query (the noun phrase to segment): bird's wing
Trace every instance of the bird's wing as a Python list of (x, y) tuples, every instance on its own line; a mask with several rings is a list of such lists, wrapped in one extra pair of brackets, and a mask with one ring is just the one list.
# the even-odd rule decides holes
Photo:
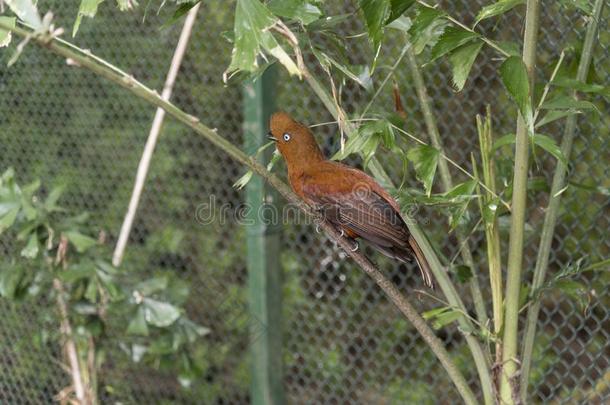
[(302, 190), (305, 198), (324, 214), (330, 222), (340, 226), (381, 247), (407, 246), (409, 235), (406, 226), (385, 192), (380, 192), (380, 188), (371, 178), (356, 170), (342, 167), (336, 171), (331, 167), (329, 171), (319, 170), (312, 176), (304, 181)]

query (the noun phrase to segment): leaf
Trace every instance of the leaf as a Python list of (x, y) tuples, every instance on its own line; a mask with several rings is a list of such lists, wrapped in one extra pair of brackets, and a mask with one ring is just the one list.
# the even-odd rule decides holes
[(410, 18), (403, 16), (401, 16), (385, 26), (388, 28), (390, 28), (405, 32), (408, 32), (412, 25), (412, 22)]
[(527, 72), (525, 65), (520, 57), (515, 56), (511, 56), (504, 61), (500, 68), (500, 74), (503, 82), (510, 95), (516, 103), (522, 116), (526, 123), (530, 132), (533, 133), (533, 115), (531, 103), (531, 97)]
[(492, 4), (485, 6), (481, 9), (477, 15), (475, 22), (475, 26), (481, 21), (485, 19), (505, 13), (513, 8), (518, 5), (525, 3), (525, 0), (500, 0)]
[(463, 88), (476, 58), (482, 47), (483, 41), (478, 40), (471, 44), (467, 44), (462, 46), (456, 50), (449, 56), (449, 60), (452, 66), (452, 77), (454, 87), (457, 91), (461, 91)]
[(135, 288), (141, 295), (145, 296), (149, 296), (155, 293), (165, 290), (168, 286), (169, 281), (167, 276), (158, 276), (160, 277), (155, 277), (151, 279), (146, 280), (137, 284)]
[(426, 194), (430, 197), (434, 177), (438, 163), (438, 161), (440, 154), (438, 150), (428, 145), (421, 145), (412, 149), (407, 152), (407, 157), (413, 164), (416, 174), (417, 179), (423, 183)]
[(21, 252), (20, 251), (21, 256), (29, 259), (33, 259), (37, 256), (39, 251), (39, 247), (38, 236), (36, 232), (33, 232), (28, 240), (28, 242)]
[(253, 175), (253, 171), (249, 170), (242, 176), (237, 180), (234, 182), (233, 187), (237, 189), (237, 190), (241, 190), (243, 188), (248, 184), (251, 179)]
[(262, 49), (277, 58), (290, 74), (300, 76), (300, 70), (271, 34), (270, 29), (277, 23), (277, 19), (259, 0), (237, 0), (235, 15), (234, 30), (235, 39), (231, 62), (224, 75), (225, 82), (228, 77), (239, 71), (255, 72), (259, 67), (258, 56), (262, 54)]
[(391, 8), (390, 15), (385, 22), (386, 25), (391, 23), (402, 16), (404, 12), (414, 4), (416, 0), (390, 0)]
[(495, 43), (497, 44), (496, 45), (510, 56), (521, 56), (522, 52), (521, 51), (521, 45), (515, 42), (511, 41), (499, 41)]
[(480, 37), (480, 35), (476, 33), (468, 31), (458, 27), (448, 27), (440, 37), (434, 46), (431, 51), (430, 62), (435, 60), (461, 46), (474, 39)]
[(582, 100), (577, 100), (569, 96), (559, 96), (551, 100), (544, 102), (540, 109), (562, 109), (585, 110), (594, 110), (599, 113), (600, 113), (596, 105), (588, 101)]
[[(551, 154), (563, 163), (567, 165), (567, 160), (565, 156), (559, 147), (553, 139), (545, 135), (540, 134), (536, 134), (530, 137), (534, 144), (542, 148)], [(496, 150), (500, 147), (506, 145), (515, 143), (515, 134), (508, 134), (495, 141), (492, 148), (492, 152)]]
[(162, 24), (161, 28), (166, 28), (174, 24), (190, 11), (194, 7), (199, 4), (201, 0), (195, 0), (193, 1), (189, 1), (179, 4), (178, 8), (173, 13), (172, 17), (167, 20)]
[(576, 79), (563, 76), (560, 76), (551, 82), (552, 85), (559, 87), (568, 88), (582, 92), (587, 93), (593, 93), (600, 94), (606, 97), (610, 97), (610, 87), (598, 84), (593, 84), (585, 83)]
[(21, 283), (24, 278), (24, 268), (20, 266), (15, 264), (11, 264), (3, 263), (2, 268), (0, 272), (0, 296), (1, 296), (7, 299), (14, 299), (18, 295), (18, 291)]
[(367, 29), (368, 35), (375, 49), (378, 48), (383, 36), (383, 27), (386, 20), (390, 15), (391, 9), (391, 5), (389, 0), (359, 0), (359, 4), (364, 16)]
[(317, 5), (308, 2), (304, 0), (271, 0), (267, 5), (269, 9), (273, 14), (290, 19), (298, 21), (304, 25), (307, 25), (317, 20), (322, 16), (322, 12)]
[(126, 332), (132, 335), (149, 336), (149, 331), (148, 326), (145, 317), (145, 311), (144, 306), (140, 305), (137, 310), (134, 316), (130, 321)]
[(420, 7), (417, 15), (409, 32), (414, 53), (417, 54), (421, 53), (427, 44), (434, 44), (439, 36), (443, 33), (444, 29), (448, 26), (448, 22), (443, 18), (445, 14), (437, 9), (428, 7)]
[(464, 265), (460, 265), (455, 268), (455, 272), (458, 280), (461, 283), (465, 283), (469, 281), (472, 278), (473, 274), (472, 269), (468, 266)]
[[(3, 30), (5, 29), (0, 29), (0, 48), (5, 47), (9, 45), (11, 41), (11, 31)], [(15, 28), (16, 18), (12, 17), (0, 16), (0, 23), (7, 25), (11, 28)]]
[(346, 76), (350, 79), (357, 83), (361, 86), (368, 91), (372, 90), (373, 83), (369, 72), (368, 67), (359, 75), (352, 71), (345, 65), (340, 63), (333, 58), (325, 52), (316, 48), (312, 48), (313, 53), (322, 65), (326, 67), (330, 66), (334, 66)]
[(63, 186), (54, 187), (49, 194), (44, 203), (45, 209), (49, 211), (54, 211), (58, 209), (57, 202), (63, 193), (65, 189), (65, 186), (61, 185)]
[(445, 197), (456, 202), (460, 201), (462, 202), (458, 205), (449, 209), (449, 220), (451, 228), (454, 229), (460, 224), (462, 219), (471, 200), (477, 197), (473, 193), (477, 183), (475, 180), (470, 180), (456, 186), (451, 190), (445, 194)]
[(450, 307), (441, 307), (423, 313), (422, 317), (427, 320), (432, 320), (432, 327), (435, 329), (439, 329), (448, 324), (456, 320), (461, 316), (461, 312)]
[(42, 28), (43, 24), (35, 4), (30, 0), (5, 0), (5, 2), (17, 16), (21, 20), (32, 26), (34, 30), (38, 30)]
[(534, 124), (536, 129), (556, 120), (572, 115), (582, 113), (581, 111), (575, 110), (551, 110), (543, 117)]
[(0, 215), (0, 234), (1, 234), (7, 229), (13, 225), (15, 221), (20, 210), (20, 206), (16, 206)]
[(75, 37), (77, 33), (81, 23), (83, 16), (92, 18), (96, 15), (98, 7), (104, 0), (81, 0), (77, 16), (73, 28), (72, 36)]
[(172, 304), (155, 300), (150, 298), (144, 298), (142, 305), (144, 306), (144, 314), (147, 323), (158, 327), (166, 327), (174, 323), (180, 316), (180, 310)]
[(88, 236), (84, 235), (77, 231), (66, 231), (65, 235), (68, 239), (75, 247), (78, 252), (81, 253), (87, 250), (98, 243), (96, 240)]
[(367, 122), (359, 127), (357, 132), (348, 139), (343, 151), (339, 151), (331, 158), (334, 160), (341, 160), (354, 153), (361, 153), (363, 156), (365, 167), (375, 153), (380, 142), (390, 150), (395, 144), (395, 136), (391, 125), (386, 119), (379, 119), (379, 120)]

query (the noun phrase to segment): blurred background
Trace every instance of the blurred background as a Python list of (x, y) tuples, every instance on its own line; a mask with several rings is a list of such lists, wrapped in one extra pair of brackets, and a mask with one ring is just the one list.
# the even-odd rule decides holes
[[(182, 385), (173, 365), (133, 363), (118, 347), (108, 347), (100, 385), (103, 401), (127, 403), (245, 404), (250, 402), (251, 365), (248, 354), (252, 319), (248, 314), (245, 230), (233, 220), (203, 226), (195, 220), (197, 207), (212, 197), (239, 213), (246, 196), (231, 185), (246, 171), (197, 134), (168, 117), (164, 124), (126, 253), (125, 265), (145, 274), (166, 273), (189, 284), (190, 293), (186, 308), (190, 317), (212, 332), (199, 340), (192, 353), (202, 373), (194, 380)], [(282, 273), (283, 385), (289, 404), (335, 404), (454, 403), (457, 393), (432, 353), (372, 282), (310, 225), (283, 224), (279, 257)], [(138, 162), (156, 109), (123, 90), (39, 48), (29, 45), (15, 67), (6, 69), (9, 52), (0, 53), (0, 171), (12, 166), (22, 184), (40, 177), (44, 187), (67, 186), (61, 203), (73, 211), (89, 211), (94, 229), (106, 232), (109, 245), (113, 247), (128, 203)], [(544, 294), (532, 375), (532, 401), (538, 403), (608, 403), (610, 399), (610, 306), (606, 270), (582, 274), (577, 280), (595, 292), (587, 306), (562, 292)], [(565, 191), (549, 266), (549, 275), (584, 257), (592, 263), (610, 256), (610, 199), (610, 116), (602, 114), (579, 119), (569, 180), (575, 185)], [(223, 84), (222, 75), (229, 63), (232, 46), (220, 33), (232, 30), (234, 2), (203, 2), (174, 90), (173, 102), (240, 147), (244, 144), (242, 87), (239, 83)], [(40, 311), (45, 302), (22, 306), (0, 299), (0, 402), (8, 404), (47, 404), (69, 381), (69, 375), (60, 367), (58, 348), (49, 342), (48, 335), (57, 333), (54, 321)], [(94, 20), (85, 19), (74, 42), (117, 65), (154, 89), (162, 88), (182, 23), (160, 30), (171, 10), (149, 11), (143, 22), (143, 7), (122, 14), (111, 4), (103, 4)], [(423, 68), (448, 156), (470, 169), (470, 153), (478, 150), (475, 117), (491, 104), (496, 137), (514, 131), (515, 112), (501, 89), (492, 52), (483, 50), (462, 93), (453, 92), (448, 63), (442, 59)], [(544, 6), (540, 36), (539, 73), (548, 79), (561, 49), (580, 46), (586, 20), (559, 1)], [(277, 69), (276, 104), (310, 126), (333, 119), (307, 85)], [(555, 161), (541, 152), (531, 194), (526, 277), (531, 278), (546, 197)], [(373, 256), (385, 272), (423, 311), (439, 305), (431, 299), (413, 291), (422, 287), (417, 270)], [(424, 208), (416, 213), (430, 239), (447, 258), (454, 257), (458, 245), (439, 210)], [(397, 67), (393, 80), (399, 87), (412, 133), (423, 134), (425, 130), (406, 60)], [(472, 361), (455, 326), (437, 331), (473, 385), (478, 382)], [(610, 37), (606, 7), (593, 63), (600, 83), (610, 83)], [(53, 10), (58, 25), (71, 29), (78, 7), (70, 1), (39, 1), (40, 11)], [(404, 46), (398, 35), (388, 34), (373, 85), (377, 84)], [(372, 95), (353, 83), (343, 87), (343, 107), (350, 113), (360, 113)], [(444, 9), (470, 25), (484, 0), (441, 2)], [(521, 10), (502, 17), (496, 37), (521, 41)], [(337, 125), (323, 125), (313, 129), (329, 154), (339, 149)], [(370, 44), (354, 39), (348, 52), (353, 66), (370, 59)], [(373, 106), (372, 111), (394, 111), (390, 85)], [(361, 17), (354, 16), (341, 23), (346, 36), (363, 32)], [(473, 233), (476, 263), (486, 263), (482, 232)], [(356, 12), (356, 4), (347, 1), (329, 5), (338, 13)], [(13, 249), (11, 240), (0, 238), (3, 255)], [(558, 140), (562, 120), (548, 130), (548, 134)], [(607, 101), (594, 100), (601, 111), (609, 111)], [(481, 273), (481, 284), (487, 292), (488, 280)], [(284, 164), (278, 164), (274, 170), (283, 176)], [(494, 29), (493, 22), (483, 23), (481, 29)], [(392, 167), (381, 151), (379, 160)], [(391, 173), (401, 180), (402, 168)], [(605, 193), (588, 189), (599, 186)]]

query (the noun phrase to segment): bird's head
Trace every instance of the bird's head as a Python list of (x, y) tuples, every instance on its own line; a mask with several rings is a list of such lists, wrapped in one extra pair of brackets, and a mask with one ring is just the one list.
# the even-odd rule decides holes
[(277, 112), (270, 118), (270, 127), (269, 138), (275, 142), (278, 149), (286, 161), (289, 170), (302, 168), (325, 159), (321, 151), (313, 135), (308, 127), (294, 120), (291, 116), (284, 112)]

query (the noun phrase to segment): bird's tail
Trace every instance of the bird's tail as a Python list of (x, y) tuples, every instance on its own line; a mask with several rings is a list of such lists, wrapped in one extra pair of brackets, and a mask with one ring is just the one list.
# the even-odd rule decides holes
[(425, 285), (429, 288), (434, 289), (434, 285), (430, 268), (430, 266), (423, 252), (414, 237), (411, 234), (409, 237), (409, 244), (414, 254), (422, 276)]

